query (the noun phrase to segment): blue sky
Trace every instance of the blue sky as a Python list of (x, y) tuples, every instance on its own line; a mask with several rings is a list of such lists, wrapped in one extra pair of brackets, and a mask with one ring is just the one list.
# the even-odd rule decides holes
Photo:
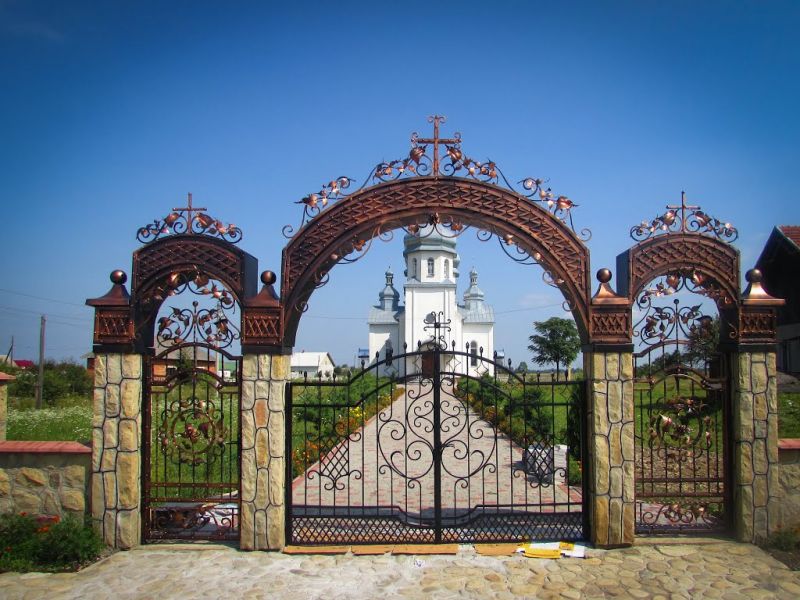
[[(0, 352), (5, 353), (14, 335), (17, 358), (36, 358), (39, 314), (48, 315), (48, 357), (78, 357), (91, 347), (91, 312), (82, 302), (106, 292), (111, 269), (130, 269), (136, 229), (182, 204), (188, 191), (209, 213), (244, 229), (243, 248), (258, 257), (261, 269), (280, 270), (281, 228), (301, 218), (295, 201), (339, 174), (355, 177), (359, 184), (377, 162), (406, 155), (411, 131), (427, 132), (427, 115), (446, 114), (445, 134), (460, 130), (467, 155), (495, 160), (512, 182), (528, 176), (545, 177), (554, 190), (576, 201), (575, 224), (592, 228), (592, 271), (608, 265), (632, 242), (627, 234), (632, 224), (655, 217), (685, 189), (689, 200), (739, 227), (743, 268), (751, 266), (775, 224), (799, 223), (800, 107), (800, 5), (796, 2), (632, 2), (342, 3), (58, 2), (0, 0), (0, 198), (5, 216), (4, 257), (0, 265)], [(399, 240), (373, 249), (359, 264), (334, 268), (331, 283), (313, 296), (298, 337), (298, 348), (331, 351), (338, 363), (351, 360), (356, 348), (366, 345), (366, 313), (377, 297), (387, 265), (401, 271)], [(539, 270), (512, 265), (496, 248), (466, 240), (460, 246), (463, 274), (476, 265), (482, 287), (498, 313), (496, 344), (517, 361), (531, 359), (524, 349), (531, 322), (559, 313), (559, 296), (541, 282)]]

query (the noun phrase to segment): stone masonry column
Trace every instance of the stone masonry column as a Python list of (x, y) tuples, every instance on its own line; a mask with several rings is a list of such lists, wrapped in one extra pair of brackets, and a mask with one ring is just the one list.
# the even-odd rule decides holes
[(242, 361), (241, 426), (241, 491), (240, 548), (244, 550), (279, 550), (284, 547), (285, 539), (285, 389), (290, 370), (290, 357), (282, 355), (258, 354), (244, 354)]
[(732, 524), (739, 541), (758, 543), (763, 541), (781, 525), (781, 500), (782, 490), (779, 478), (778, 449), (778, 415), (776, 349), (777, 309), (784, 304), (784, 300), (771, 297), (761, 285), (762, 275), (758, 269), (751, 269), (745, 275), (748, 285), (742, 295), (738, 323), (734, 323), (739, 342), (731, 354), (732, 410), (732, 475), (733, 497)]
[(634, 478), (634, 428), (633, 361), (631, 351), (596, 351), (584, 353), (584, 368), (588, 385), (586, 443), (588, 443), (589, 473), (588, 489), (591, 530), (591, 542), (598, 547), (611, 547), (633, 544), (635, 527)]
[(778, 413), (776, 363), (776, 352), (754, 352), (742, 351), (732, 357), (733, 404), (733, 522), (737, 539), (744, 542), (759, 543), (780, 525), (780, 490), (778, 456)]
[(95, 526), (109, 546), (120, 549), (128, 549), (141, 544), (141, 485), (142, 393), (142, 358), (139, 354), (121, 353), (97, 353), (95, 360), (93, 419), (91, 509)]

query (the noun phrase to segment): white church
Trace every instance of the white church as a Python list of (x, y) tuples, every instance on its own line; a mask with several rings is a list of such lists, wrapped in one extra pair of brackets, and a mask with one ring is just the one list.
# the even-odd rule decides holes
[[(421, 228), (418, 235), (405, 235), (404, 240), (405, 283), (403, 287), (404, 297), (401, 306), (399, 293), (394, 286), (394, 275), (390, 269), (386, 273), (385, 287), (379, 294), (379, 303), (371, 309), (368, 317), (369, 339), (369, 356), (373, 364), (377, 353), (382, 360), (389, 348), (394, 355), (402, 353), (405, 344), (408, 352), (416, 351), (419, 343), (425, 348), (433, 342), (433, 329), (425, 330), (425, 317), (432, 312), (444, 314), (440, 319), (445, 323), (449, 320), (449, 329), (441, 330), (449, 349), (455, 341), (455, 349), (472, 354), (465, 366), (463, 358), (443, 355), (443, 368), (478, 376), (490, 371), (490, 365), (478, 359), (478, 354), (491, 359), (494, 353), (494, 311), (485, 301), (484, 294), (477, 284), (478, 275), (474, 268), (470, 273), (470, 284), (463, 296), (463, 303), (458, 303), (457, 292), (459, 259), (455, 239), (441, 234), (436, 228)], [(383, 368), (383, 373), (398, 372), (397, 362)], [(420, 367), (408, 365), (408, 373)]]

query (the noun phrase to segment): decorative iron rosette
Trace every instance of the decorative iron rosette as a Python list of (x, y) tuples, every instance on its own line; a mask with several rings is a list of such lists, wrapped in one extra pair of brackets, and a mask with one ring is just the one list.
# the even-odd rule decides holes
[(207, 235), (225, 240), (231, 243), (238, 243), (243, 237), (242, 230), (233, 224), (225, 224), (221, 221), (212, 217), (203, 211), (207, 208), (197, 208), (192, 205), (192, 195), (188, 194), (188, 207), (176, 208), (163, 219), (157, 220), (138, 229), (136, 237), (139, 242), (144, 244), (153, 242), (163, 236), (171, 234), (178, 235), (192, 234), (197, 235)]
[(225, 443), (229, 436), (229, 429), (225, 426), (223, 417), (212, 400), (201, 400), (197, 398), (174, 400), (165, 412), (157, 434), (164, 453), (172, 462), (194, 466), (212, 463), (224, 453)]

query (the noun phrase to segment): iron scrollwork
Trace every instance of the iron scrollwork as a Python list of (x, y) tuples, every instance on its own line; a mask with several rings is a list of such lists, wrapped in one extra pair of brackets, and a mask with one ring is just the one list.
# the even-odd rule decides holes
[(195, 207), (192, 203), (192, 194), (188, 193), (188, 203), (186, 207), (173, 208), (172, 212), (162, 219), (158, 219), (138, 229), (136, 237), (138, 241), (144, 244), (152, 242), (165, 235), (172, 234), (178, 235), (187, 234), (213, 236), (235, 244), (241, 241), (243, 235), (241, 229), (231, 223), (227, 224), (204, 213), (208, 209)]
[[(455, 132), (451, 138), (440, 137), (439, 126), (447, 120), (443, 116), (433, 115), (427, 119), (433, 126), (433, 137), (423, 138), (415, 131), (411, 136), (411, 149), (406, 157), (390, 161), (382, 161), (375, 166), (358, 189), (349, 191), (354, 179), (342, 175), (322, 186), (319, 192), (310, 194), (295, 203), (303, 205), (303, 212), (298, 229), (312, 220), (330, 204), (366, 187), (370, 184), (394, 181), (405, 178), (427, 176), (462, 177), (495, 185), (503, 184), (507, 188), (543, 206), (556, 218), (569, 227), (584, 242), (591, 238), (591, 231), (587, 228), (576, 231), (570, 210), (578, 205), (566, 196), (554, 194), (550, 188), (544, 188), (542, 179), (528, 177), (520, 181), (521, 190), (511, 183), (493, 160), (478, 161), (466, 155), (462, 148), (461, 133)], [(287, 225), (283, 227), (283, 235), (291, 239), (296, 232), (295, 226)]]
[(645, 220), (631, 228), (630, 235), (635, 241), (640, 242), (661, 234), (678, 233), (695, 233), (713, 236), (723, 241), (732, 242), (738, 238), (738, 231), (731, 223), (721, 221), (702, 211), (700, 206), (686, 205), (685, 192), (681, 192), (681, 205), (668, 205), (665, 213), (650, 221)]

